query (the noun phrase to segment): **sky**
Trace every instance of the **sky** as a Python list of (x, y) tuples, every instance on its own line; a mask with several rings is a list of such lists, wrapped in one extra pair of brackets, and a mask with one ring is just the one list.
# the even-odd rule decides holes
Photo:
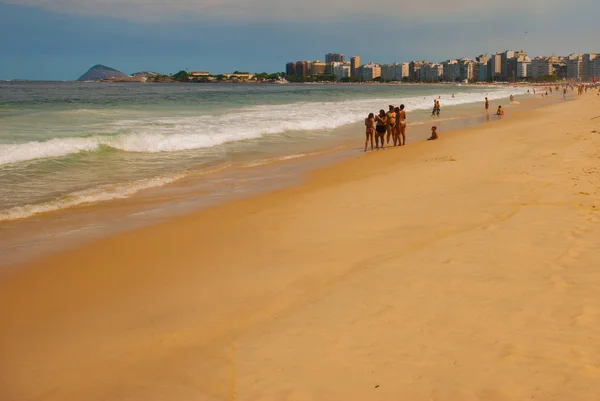
[(94, 64), (102, 64), (130, 74), (140, 71), (152, 71), (169, 74), (182, 70), (210, 72), (214, 74), (233, 71), (264, 72), (284, 71), (287, 61), (308, 60), (324, 60), (326, 53), (343, 53), (347, 59), (358, 54), (363, 62), (389, 63), (416, 60), (439, 61), (507, 50), (526, 50), (530, 56), (594, 52), (600, 53), (600, 2), (595, 0), (504, 0), (497, 2), (478, 0), (381, 0), (370, 2), (363, 0), (31, 0), (0, 0), (0, 79), (75, 80)]

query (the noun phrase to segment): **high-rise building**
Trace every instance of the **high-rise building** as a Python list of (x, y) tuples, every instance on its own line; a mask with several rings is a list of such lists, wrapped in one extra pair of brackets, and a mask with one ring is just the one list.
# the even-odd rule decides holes
[(342, 80), (340, 79), (344, 78), (350, 77), (351, 72), (350, 63), (342, 62), (333, 62), (332, 64), (331, 62), (332, 69), (332, 73), (337, 81)]
[(589, 53), (585, 53), (582, 58), (582, 79), (585, 81), (592, 81), (594, 77), (594, 61), (597, 57), (597, 54)]
[(473, 69), (474, 61), (470, 59), (466, 58), (463, 58), (458, 61), (459, 69), (459, 79), (462, 81), (466, 80), (470, 81), (474, 79)]
[(531, 59), (527, 56), (523, 57), (519, 57), (517, 60), (516, 65), (516, 75), (517, 79), (523, 79), (527, 78), (531, 75), (530, 73)]
[[(474, 76), (476, 76), (478, 81), (483, 82), (484, 82), (488, 80), (487, 61), (487, 56), (486, 58), (486, 62), (480, 62), (475, 64), (474, 72)], [(477, 72), (476, 74), (475, 70), (476, 68)]]
[(492, 81), (500, 79), (502, 71), (502, 55), (499, 53), (495, 53), (489, 57), (487, 64), (488, 80)]
[(286, 65), (286, 75), (291, 76), (296, 76), (296, 62), (288, 62)]
[(443, 69), (443, 79), (446, 81), (453, 82), (460, 79), (460, 67), (457, 60), (447, 60), (442, 63)]
[(413, 61), (409, 63), (409, 80), (416, 82), (420, 81), (421, 79), (421, 67), (426, 63), (424, 62), (417, 61)]
[(579, 54), (574, 53), (569, 56), (567, 62), (567, 79), (581, 80), (583, 73), (583, 57)]
[(296, 62), (296, 76), (299, 78), (306, 78), (310, 76), (311, 74), (311, 61), (300, 61)]
[(555, 75), (553, 64), (555, 62), (554, 57), (535, 57), (531, 62), (531, 77), (536, 78), (551, 75)]
[(313, 76), (321, 76), (325, 75), (327, 66), (327, 64), (317, 60), (312, 62), (311, 67), (311, 71), (310, 75)]
[(381, 68), (379, 64), (373, 63), (371, 63), (373, 62), (360, 66), (360, 74), (361, 80), (365, 81), (369, 81), (379, 77), (381, 76)]
[(360, 74), (360, 57), (358, 56), (353, 56), (351, 59), (350, 65), (351, 71), (351, 76), (355, 78), (359, 78)]
[(325, 57), (325, 63), (342, 62), (342, 63), (345, 62), (345, 59), (343, 54), (328, 53)]
[(381, 65), (381, 78), (386, 81), (402, 81), (403, 78), (408, 76), (408, 63), (395, 63), (393, 64), (389, 64)]
[(507, 50), (501, 54), (501, 70), (500, 74), (503, 80), (507, 80), (511, 78), (509, 74), (509, 60), (514, 58), (516, 53), (512, 50)]

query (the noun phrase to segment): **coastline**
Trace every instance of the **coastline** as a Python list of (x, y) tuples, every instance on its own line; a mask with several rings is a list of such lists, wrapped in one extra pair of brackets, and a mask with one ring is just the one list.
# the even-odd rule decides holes
[(437, 142), (416, 142), (405, 148), (356, 157), (309, 173), (306, 181), (285, 189), (225, 203), (153, 226), (86, 243), (77, 248), (25, 263), (0, 277), (1, 349), (0, 400), (58, 400), (143, 399), (147, 400), (358, 399), (503, 399), (586, 400), (599, 392), (600, 312), (595, 302), (599, 284), (597, 246), (600, 237), (598, 193), (600, 139), (596, 96), (586, 95), (575, 101), (516, 112), (503, 121), (441, 135)]
[[(5, 266), (41, 255), (75, 247), (81, 243), (95, 238), (104, 237), (165, 221), (172, 217), (185, 214), (231, 200), (268, 192), (302, 182), (309, 171), (361, 156), (364, 127), (360, 122), (337, 129), (327, 141), (320, 140), (316, 145), (307, 143), (279, 155), (273, 154), (270, 158), (233, 162), (228, 160), (223, 164), (211, 165), (205, 170), (187, 173), (178, 178), (170, 179), (170, 184), (147, 188), (122, 199), (118, 197), (104, 201), (78, 205), (38, 214), (22, 219), (0, 221), (0, 270)], [(480, 113), (480, 104), (468, 104), (446, 107), (442, 118), (430, 118), (428, 110), (417, 110), (409, 113), (408, 143), (423, 140), (429, 136), (429, 124), (436, 124), (441, 131), (448, 131), (467, 128), (495, 121), (497, 116)], [(509, 112), (537, 107), (548, 102), (563, 102), (558, 97), (541, 100), (533, 96), (521, 95), (517, 102), (508, 106)]]

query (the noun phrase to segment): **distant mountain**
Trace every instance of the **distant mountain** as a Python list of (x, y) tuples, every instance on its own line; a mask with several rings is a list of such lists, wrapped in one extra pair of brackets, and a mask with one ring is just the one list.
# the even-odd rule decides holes
[(78, 81), (100, 81), (105, 79), (114, 78), (124, 78), (128, 76), (123, 73), (115, 69), (106, 66), (100, 65), (96, 65), (91, 67), (88, 71), (79, 78)]

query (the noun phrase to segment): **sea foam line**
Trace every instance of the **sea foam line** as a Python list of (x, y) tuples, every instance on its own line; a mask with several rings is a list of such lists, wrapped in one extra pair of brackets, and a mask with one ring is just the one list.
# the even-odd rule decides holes
[(142, 190), (163, 186), (176, 181), (185, 176), (184, 174), (177, 174), (177, 175), (145, 179), (124, 183), (98, 187), (90, 189), (74, 192), (53, 200), (44, 203), (23, 205), (14, 207), (0, 211), (0, 221), (9, 221), (27, 218), (35, 215), (88, 204), (111, 200), (128, 198)]
[[(429, 109), (433, 98), (438, 96), (427, 95), (398, 99), (385, 98), (375, 99), (356, 99), (338, 102), (303, 102), (287, 105), (254, 106), (231, 111), (227, 114), (218, 116), (168, 117), (159, 118), (115, 121), (93, 136), (56, 138), (45, 141), (36, 141), (14, 144), (0, 144), (0, 165), (47, 158), (55, 158), (85, 151), (98, 151), (100, 147), (104, 146), (127, 152), (149, 153), (168, 152), (207, 148), (230, 142), (251, 139), (293, 131), (312, 131), (332, 129), (361, 121), (370, 110), (374, 112), (390, 103), (396, 104), (401, 101), (406, 105), (408, 111)], [(442, 98), (443, 106), (450, 106), (480, 102), (485, 95), (491, 100), (508, 97), (512, 93), (525, 93), (525, 88), (505, 88), (501, 90), (490, 90), (489, 92), (457, 93), (453, 99), (447, 93)]]

